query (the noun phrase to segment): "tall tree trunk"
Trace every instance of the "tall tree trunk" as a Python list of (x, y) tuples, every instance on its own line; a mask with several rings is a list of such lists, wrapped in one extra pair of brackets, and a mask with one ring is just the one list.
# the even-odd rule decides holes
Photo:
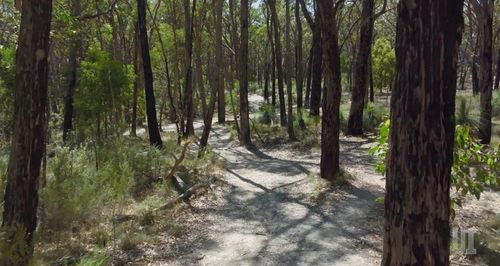
[(240, 92), (239, 96), (240, 110), (240, 133), (239, 131), (241, 145), (248, 146), (251, 142), (249, 122), (249, 114), (248, 91), (248, 33), (249, 21), (248, 16), (249, 10), (249, 6), (248, 0), (241, 0), (240, 15), (240, 24), (241, 28), (240, 33), (240, 41), (239, 54), (240, 58), (239, 63), (239, 80)]
[(374, 88), (373, 71), (373, 61), (370, 54), (369, 63), (369, 71), (370, 93), (370, 102), (374, 103)]
[(280, 113), (280, 126), (287, 126), (286, 107), (284, 93), (283, 68), (282, 60), (283, 60), (280, 35), (279, 30), (280, 29), (278, 17), (276, 9), (276, 0), (267, 0), (271, 13), (271, 19), (273, 27), (274, 38), (275, 48), (274, 47), (276, 57), (275, 62), (277, 71), (278, 87), (279, 100), (280, 106), (279, 105)]
[[(69, 61), (68, 68), (68, 85), (65, 98), (64, 118), (63, 125), (63, 141), (67, 141), (70, 133), (73, 128), (73, 117), (74, 109), (73, 102), (76, 85), (77, 73), (77, 55), (80, 45), (79, 34), (76, 36), (74, 36), (70, 48), (68, 60)], [(80, 0), (72, 0), (72, 16), (76, 18), (80, 16)]]
[(437, 1), (429, 0), (407, 1), (399, 1), (398, 10), (396, 46), (396, 80), (391, 100), (391, 123), (386, 177), (384, 251), (382, 265), (449, 265), (450, 233), (449, 217), (450, 203), (450, 174), (453, 161), (453, 152), (455, 125), (454, 117), (457, 71), (457, 55), (461, 37), (463, 0), (445, 0)]
[[(202, 149), (207, 146), (209, 134), (212, 126), (212, 121), (213, 113), (215, 106), (216, 95), (219, 94), (218, 101), (219, 99), (219, 123), (225, 123), (225, 103), (223, 106), (223, 110), (224, 114), (221, 121), (221, 114), (220, 116), (221, 108), (221, 99), (220, 94), (224, 94), (224, 58), (222, 43), (223, 39), (222, 34), (222, 12), (224, 0), (214, 0), (215, 33), (215, 72), (215, 86), (213, 86), (210, 98), (209, 106), (207, 112), (204, 116), (204, 127), (200, 143), (201, 150)], [(225, 101), (225, 97), (222, 97), (222, 101)]]
[(308, 74), (309, 75), (306, 96), (306, 101), (310, 108), (310, 115), (319, 117), (320, 111), (322, 88), (321, 84), (323, 71), (322, 69), (323, 65), (323, 56), (321, 38), (321, 34), (322, 34), (319, 16), (317, 15), (313, 19), (307, 8), (304, 0), (299, 0), (304, 16), (310, 27), (312, 32), (312, 44), (310, 54)]
[[(273, 110), (276, 104), (276, 72), (275, 74), (276, 68), (276, 60), (275, 47), (273, 37), (273, 21), (271, 18), (272, 14), (268, 14), (267, 17), (266, 22), (267, 34), (271, 49), (271, 58), (272, 56), (271, 63), (271, 87), (272, 85), (271, 94), (271, 104), (273, 108)], [(267, 11), (270, 12), (269, 4), (266, 6), (268, 7)]]
[(374, 16), (374, 0), (366, 0), (362, 2), (362, 10), (361, 17), (362, 19), (360, 29), (360, 36), (357, 54), (354, 69), (353, 86), (351, 92), (351, 100), (350, 111), (347, 128), (347, 135), (363, 135), (363, 113), (366, 94), (369, 82), (369, 63), (370, 59), (373, 34)]
[(304, 103), (305, 107), (310, 107), (310, 93), (311, 89), (312, 73), (312, 64), (313, 54), (313, 50), (311, 47), (309, 54), (307, 66), (307, 74), (306, 87)]
[(42, 159), (45, 148), (48, 71), (49, 37), (52, 8), (52, 0), (42, 0), (38, 1), (24, 0), (22, 4), (20, 27), (16, 60), (16, 74), (14, 122), (10, 156), (7, 173), (7, 181), (4, 199), (4, 211), (1, 231), (5, 233), (5, 245), (8, 250), (3, 250), (0, 254), (0, 265), (28, 265), (33, 255), (33, 236), (37, 223), (38, 189)]
[(479, 3), (481, 6), (481, 18), (477, 18), (480, 22), (481, 39), (480, 58), (479, 56), (480, 63), (479, 67), (480, 73), (479, 91), (480, 95), (480, 104), (481, 108), (480, 115), (479, 136), (482, 144), (489, 144), (491, 140), (491, 130), (492, 126), (491, 122), (492, 114), (492, 103), (493, 71), (493, 63), (492, 65), (493, 53), (492, 46), (493, 14), (494, 0), (480, 0)]
[(147, 31), (146, 26), (146, 0), (137, 0), (138, 19), (139, 37), (141, 51), (142, 63), (144, 74), (144, 83), (146, 103), (146, 111), (150, 144), (161, 149), (163, 145), (159, 131), (156, 111), (154, 90), (153, 87), (153, 77), (150, 57)]
[(217, 66), (217, 74), (219, 81), (215, 81), (218, 87), (218, 122), (222, 124), (225, 123), (225, 113), (226, 115), (225, 98), (224, 80), (223, 69), (223, 61), (222, 38), (222, 21), (223, 7), (224, 1), (215, 0), (215, 11), (216, 19), (215, 24), (216, 42), (216, 60), (219, 53), (220, 62), (218, 63), (216, 62)]
[(296, 80), (297, 102), (297, 110), (298, 114), (299, 126), (303, 129), (305, 128), (305, 124), (302, 116), (303, 102), (303, 34), (302, 23), (300, 15), (300, 5), (299, 0), (295, 0), (295, 17), (297, 32), (296, 60)]
[(325, 71), (325, 85), (323, 107), (321, 141), (321, 150), (320, 173), (321, 177), (325, 179), (333, 180), (337, 177), (340, 170), (339, 163), (339, 138), (340, 126), (339, 111), (341, 95), (340, 53), (338, 43), (338, 35), (336, 20), (336, 9), (330, 0), (317, 0), (318, 10), (318, 15), (320, 24), (323, 56)]
[(139, 38), (138, 29), (138, 24), (136, 24), (134, 40), (133, 64), (135, 76), (133, 87), (132, 107), (131, 124), (131, 131), (130, 135), (135, 137), (137, 134), (137, 107), (138, 103), (139, 85), (141, 81), (139, 73), (140, 71), (140, 67), (143, 67), (139, 64), (140, 50)]
[(320, 112), (322, 85), (321, 87), (323, 70), (322, 67), (323, 63), (322, 40), (320, 23), (316, 16), (314, 26), (312, 30), (312, 68), (311, 72), (312, 78), (311, 90), (310, 95), (310, 115), (315, 116), (319, 116)]
[(193, 124), (194, 120), (194, 104), (193, 100), (194, 92), (192, 81), (192, 65), (193, 43), (193, 36), (194, 24), (193, 24), (196, 5), (196, 0), (193, 0), (192, 9), (191, 8), (190, 0), (184, 0), (184, 9), (185, 23), (184, 27), (185, 31), (185, 75), (184, 86), (183, 113), (185, 124), (185, 128), (183, 133), (184, 137), (194, 135), (194, 128)]
[(496, 74), (494, 86), (494, 89), (497, 90), (499, 89), (500, 81), (500, 47), (497, 52), (497, 59)]
[(290, 4), (290, 0), (285, 0), (285, 51), (285, 58), (286, 74), (285, 74), (287, 89), (287, 104), (288, 102), (287, 130), (288, 136), (290, 140), (295, 140), (295, 137), (293, 125), (293, 107), (292, 84), (292, 71), (293, 65), (292, 61), (291, 40), (290, 35), (291, 27)]

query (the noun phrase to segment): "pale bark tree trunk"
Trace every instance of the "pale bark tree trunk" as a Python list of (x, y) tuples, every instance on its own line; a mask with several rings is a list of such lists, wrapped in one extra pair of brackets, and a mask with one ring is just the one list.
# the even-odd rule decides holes
[[(37, 224), (38, 192), (38, 185), (40, 177), (40, 169), (45, 148), (46, 128), (46, 120), (48, 72), (49, 39), (52, 5), (52, 0), (24, 0), (22, 4), (20, 27), (16, 60), (16, 81), (13, 136), (12, 137), (10, 156), (7, 173), (7, 181), (4, 199), (4, 211), (1, 231), (5, 232), (6, 248), (0, 255), (0, 265), (28, 265), (33, 255), (33, 237)], [(9, 256), (9, 250), (13, 256)]]
[(159, 131), (156, 111), (154, 90), (153, 87), (153, 75), (151, 67), (151, 63), (146, 25), (146, 0), (137, 0), (138, 20), (139, 36), (143, 69), (144, 73), (144, 83), (146, 103), (146, 108), (148, 129), (150, 144), (161, 149), (163, 145)]
[(341, 95), (340, 53), (338, 43), (338, 35), (336, 20), (336, 9), (339, 7), (334, 8), (331, 0), (317, 0), (319, 21), (320, 23), (323, 59), (325, 74), (325, 84), (324, 97), (322, 109), (322, 119), (321, 148), (320, 176), (325, 179), (334, 180), (338, 175), (340, 170), (339, 163), (339, 138), (340, 126), (339, 111)]
[(240, 33), (240, 41), (239, 54), (240, 58), (239, 63), (239, 80), (240, 92), (239, 96), (240, 110), (240, 133), (239, 131), (241, 145), (246, 146), (250, 145), (251, 143), (249, 120), (248, 86), (248, 34), (249, 20), (248, 16), (249, 10), (249, 6), (248, 0), (241, 0), (240, 15), (240, 24), (241, 28)]
[(455, 125), (454, 117), (457, 71), (457, 55), (461, 37), (463, 1), (453, 0), (434, 1), (430, 0), (404, 0), (399, 2), (398, 8), (396, 50), (396, 79), (391, 101), (391, 122), (386, 177), (384, 250), (382, 265), (449, 265), (450, 237), (450, 174), (453, 161), (453, 152)]
[(141, 65), (139, 64), (140, 50), (139, 38), (138, 29), (138, 24), (136, 24), (135, 32), (134, 37), (134, 42), (133, 63), (135, 78), (133, 86), (132, 108), (131, 121), (131, 131), (130, 135), (135, 137), (137, 134), (137, 108), (138, 102), (139, 86), (141, 82), (140, 76), (139, 74)]
[(283, 58), (282, 54), (280, 30), (279, 22), (277, 13), (276, 8), (276, 0), (267, 0), (271, 13), (271, 22), (273, 26), (274, 40), (275, 48), (274, 46), (275, 53), (275, 57), (276, 55), (275, 61), (277, 72), (278, 85), (278, 89), (280, 116), (280, 126), (287, 126), (286, 106), (284, 94), (283, 68), (283, 64), (282, 62)]
[(370, 59), (373, 34), (374, 16), (374, 0), (364, 0), (362, 3), (362, 7), (360, 32), (360, 36), (357, 54), (354, 69), (353, 86), (351, 92), (351, 102), (347, 128), (347, 135), (363, 135), (363, 113), (366, 94), (369, 82), (369, 63)]

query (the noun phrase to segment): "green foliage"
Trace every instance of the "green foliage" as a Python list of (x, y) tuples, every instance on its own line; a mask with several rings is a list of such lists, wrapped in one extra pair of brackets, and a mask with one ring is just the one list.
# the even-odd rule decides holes
[(456, 124), (459, 125), (467, 126), (477, 128), (479, 123), (478, 123), (477, 119), (473, 117), (471, 108), (472, 104), (470, 99), (468, 100), (464, 97), (457, 97), (459, 103), (457, 107), (457, 109), (455, 113)]
[(131, 96), (132, 88), (133, 72), (129, 66), (113, 60), (109, 54), (95, 48), (89, 48), (86, 60), (81, 62), (81, 72), (78, 87), (75, 93), (74, 103), (75, 109), (75, 123), (81, 140), (96, 135), (95, 131), (102, 130), (104, 124), (109, 124), (110, 128), (120, 129), (118, 124), (122, 121), (117, 121), (122, 106), (126, 105)]
[(0, 47), (0, 140), (6, 138), (10, 134), (13, 109), (14, 94), (15, 80), (15, 48), (4, 48)]
[(131, 167), (127, 159), (126, 145), (121, 149), (114, 149), (114, 154), (113, 158), (102, 162), (97, 170), (95, 167), (95, 149), (90, 145), (83, 145), (71, 150), (68, 148), (61, 148), (53, 159), (49, 161), (49, 167), (52, 172), (47, 181), (46, 187), (42, 191), (41, 195), (46, 213), (46, 221), (45, 225), (51, 229), (65, 230), (75, 222), (82, 222), (91, 219), (97, 212), (95, 206), (106, 206), (113, 207), (126, 193), (130, 186), (132, 179), (132, 174)]
[(103, 251), (98, 250), (90, 253), (82, 257), (80, 261), (75, 265), (77, 266), (101, 266), (110, 265), (111, 261), (110, 257)]
[(470, 127), (464, 126), (457, 126), (455, 137), (454, 162), (452, 169), (452, 182), (455, 188), (455, 194), (452, 198), (453, 202), (461, 208), (462, 202), (466, 195), (473, 194), (478, 200), (485, 187), (500, 187), (500, 146), (493, 148), (489, 148), (481, 144), (473, 135)]
[[(0, 264), (5, 265), (24, 265), (23, 258), (28, 257), (29, 250), (26, 242), (24, 238), (26, 234), (26, 227), (19, 225), (15, 225), (6, 227), (2, 226), (0, 233)], [(13, 239), (9, 236), (13, 235), (15, 237)]]
[[(454, 146), (454, 162), (452, 167), (451, 180), (454, 190), (452, 197), (452, 203), (457, 206), (461, 207), (463, 199), (468, 195), (474, 195), (478, 200), (485, 187), (500, 187), (500, 145), (496, 147), (488, 147), (481, 144), (474, 136), (470, 127), (461, 125), (456, 126)], [(379, 135), (375, 144), (370, 151), (371, 155), (375, 156), (376, 160), (375, 165), (377, 173), (385, 173), (386, 169), (386, 157), (389, 146), (388, 141), (390, 125), (390, 120), (387, 120), (379, 126)], [(452, 205), (452, 213), (454, 216), (454, 210)]]
[(492, 115), (495, 116), (500, 116), (500, 90), (496, 90), (495, 92), (494, 90), (492, 101)]
[(388, 116), (389, 111), (386, 109), (389, 109), (381, 104), (377, 103), (368, 102), (365, 107), (363, 114), (363, 128), (370, 131), (374, 131), (381, 123), (387, 119), (388, 119), (389, 114)]
[(390, 126), (390, 120), (388, 119), (379, 125), (379, 134), (376, 141), (374, 145), (370, 150), (370, 154), (376, 158), (375, 167), (377, 172), (380, 173), (385, 174), (386, 166), (386, 157), (389, 146), (388, 147), (388, 142)]
[(378, 38), (375, 42), (373, 46), (372, 53), (372, 64), (373, 78), (374, 86), (381, 89), (384, 88), (389, 87), (395, 76), (396, 64), (396, 60), (395, 51), (391, 44), (387, 39), (383, 38)]

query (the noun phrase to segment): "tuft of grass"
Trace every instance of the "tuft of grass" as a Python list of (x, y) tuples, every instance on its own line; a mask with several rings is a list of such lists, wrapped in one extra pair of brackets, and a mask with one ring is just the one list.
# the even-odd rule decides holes
[(111, 260), (110, 258), (105, 252), (101, 251), (95, 251), (82, 257), (80, 261), (75, 265), (77, 266), (102, 266), (111, 265)]
[(455, 111), (456, 123), (458, 125), (462, 125), (469, 126), (473, 128), (477, 128), (479, 124), (477, 118), (473, 115), (472, 110), (472, 101), (467, 99), (467, 98), (459, 96), (458, 99), (458, 104)]

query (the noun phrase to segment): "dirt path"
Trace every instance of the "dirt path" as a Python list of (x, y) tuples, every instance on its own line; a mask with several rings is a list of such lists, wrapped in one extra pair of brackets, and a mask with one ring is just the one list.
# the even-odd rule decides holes
[[(378, 265), (378, 255), (380, 251), (379, 222), (381, 207), (374, 199), (381, 194), (380, 177), (370, 173), (362, 177), (366, 180), (355, 179), (351, 184), (334, 190), (326, 188), (320, 189), (311, 174), (318, 171), (319, 154), (314, 152), (297, 151), (286, 147), (275, 149), (250, 151), (238, 146), (230, 139), (226, 129), (218, 127), (214, 131), (211, 145), (226, 161), (228, 172), (225, 176), (230, 188), (216, 208), (206, 212), (208, 224), (207, 235), (194, 247), (191, 253), (179, 258), (178, 264), (221, 265), (298, 265), (302, 264), (315, 265)], [(360, 143), (345, 140), (343, 145), (344, 165), (348, 162), (353, 165), (367, 159), (352, 156), (349, 150), (355, 146), (359, 149)]]
[[(224, 127), (215, 125), (210, 137), (210, 144), (214, 151), (226, 161), (226, 171), (223, 178), (225, 185), (217, 185), (212, 192), (191, 201), (190, 209), (185, 212), (193, 222), (188, 223), (186, 232), (180, 239), (173, 239), (167, 234), (151, 248), (139, 252), (140, 258), (133, 265), (337, 265), (380, 265), (382, 247), (383, 205), (376, 202), (376, 198), (383, 196), (384, 181), (380, 175), (374, 173), (366, 139), (341, 137), (341, 167), (354, 178), (346, 184), (332, 186), (318, 178), (320, 154), (317, 149), (305, 147), (299, 143), (280, 144), (264, 149), (247, 150), (231, 139), (229, 131)], [(469, 213), (465, 207), (457, 219), (461, 223), (469, 222), (470, 213), (481, 216), (476, 207)], [(251, 96), (250, 101), (254, 107), (259, 103), (259, 98)], [(200, 130), (203, 126), (199, 123), (195, 126)], [(486, 206), (489, 200), (483, 200)]]
[(320, 152), (293, 144), (278, 145), (274, 148), (247, 150), (231, 139), (227, 128), (215, 126), (210, 138), (210, 145), (226, 162), (227, 171), (224, 179), (227, 184), (222, 191), (216, 192), (217, 198), (196, 199), (192, 203), (192, 211), (194, 219), (202, 219), (200, 227), (193, 228), (195, 237), (186, 242), (172, 245), (166, 250), (155, 250), (156, 255), (148, 259), (148, 265), (331, 265), (379, 265), (381, 249), (381, 226), (382, 204), (374, 202), (376, 198), (382, 196), (383, 181), (380, 176), (373, 173), (367, 149), (363, 145), (367, 140), (342, 138), (342, 167), (356, 177), (349, 184), (335, 187), (327, 186), (317, 176), (319, 169)]

